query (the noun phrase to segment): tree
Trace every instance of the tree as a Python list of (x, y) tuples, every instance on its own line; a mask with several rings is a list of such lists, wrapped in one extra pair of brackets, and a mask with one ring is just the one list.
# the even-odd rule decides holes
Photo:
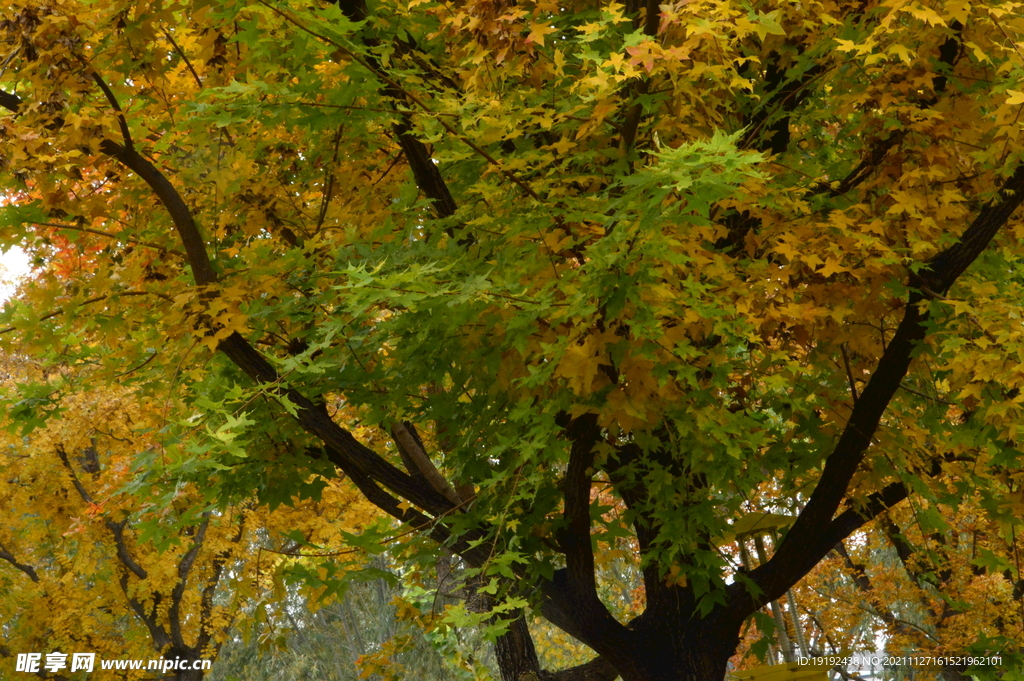
[[(452, 612), (452, 621), (490, 623), (505, 679), (721, 679), (746, 619), (783, 595), (851, 533), (913, 494), (955, 510), (969, 490), (991, 514), (1012, 515), (1020, 468), (1016, 442), (1020, 408), (1020, 205), (1024, 180), (1018, 119), (1024, 99), (1018, 45), (1024, 25), (1013, 2), (876, 0), (862, 3), (701, 0), (685, 3), (416, 2), (347, 0), (327, 7), (236, 1), (90, 5), (42, 1), (13, 3), (1, 25), (9, 50), (3, 80), (6, 243), (25, 246), (55, 275), (6, 310), (25, 353), (99, 365), (95, 376), (153, 391), (172, 383), (188, 405), (176, 422), (197, 414), (209, 424), (206, 443), (170, 444), (184, 478), (199, 478), (226, 503), (253, 486), (292, 492), (329, 463), (380, 509), (422, 534), (424, 555), (458, 554), (489, 613)], [(775, 508), (796, 518), (758, 567), (743, 567), (721, 544), (767, 480)], [(600, 595), (594, 545), (629, 547), (645, 588), (643, 612), (614, 614)], [(592, 663), (558, 673), (540, 669), (522, 609), (529, 605), (595, 652)], [(355, 426), (388, 433), (390, 445), (370, 447)], [(599, 503), (596, 489), (608, 489), (625, 510)]]
[[(201, 512), (200, 508), (161, 516), (140, 510), (131, 495), (118, 494), (118, 486), (130, 472), (130, 457), (138, 451), (129, 424), (134, 410), (124, 394), (83, 391), (64, 401), (53, 395), (15, 402), (14, 410), (23, 413), (58, 405), (73, 414), (29, 434), (22, 428), (4, 443), (5, 457), (0, 495), (9, 514), (0, 545), (4, 591), (4, 658), (19, 652), (61, 652), (68, 656), (63, 667), (36, 670), (42, 678), (68, 679), (71, 652), (97, 652), (101, 659), (132, 657), (195, 661), (214, 656), (239, 602), (224, 598), (226, 575), (236, 564), (249, 514), (241, 509), (223, 518), (207, 512), (193, 522), (182, 522), (182, 516)], [(168, 531), (176, 546), (162, 550), (138, 539), (146, 524), (180, 525)], [(32, 366), (8, 358), (6, 383), (32, 383)], [(175, 680), (201, 679), (203, 672), (190, 668), (174, 675)], [(178, 502), (193, 507), (196, 495), (178, 494)]]
[[(982, 638), (1006, 656), (1006, 662), (996, 666), (1010, 668), (1019, 663), (1011, 657), (1020, 650), (1022, 594), (1024, 584), (1015, 578), (1013, 566), (1019, 553), (1013, 528), (993, 520), (967, 500), (956, 513), (944, 513), (943, 532), (926, 531), (937, 510), (926, 505), (903, 506), (884, 515), (876, 529), (852, 542), (838, 544), (832, 555), (798, 591), (810, 627), (820, 630), (824, 645), (818, 649), (840, 655), (842, 651), (870, 650), (873, 641), (884, 640), (887, 650), (956, 659)], [(965, 664), (932, 665), (933, 677), (950, 681), (965, 679)], [(890, 679), (922, 674), (904, 667), (890, 670)]]
[[(6, 358), (1, 389), (10, 408), (2, 441), (4, 459), (0, 467), (0, 499), (8, 513), (0, 541), (0, 580), (3, 627), (0, 655), (12, 659), (17, 652), (64, 653), (63, 667), (37, 669), (38, 676), (50, 679), (78, 678), (69, 662), (71, 652), (97, 653), (100, 659), (165, 659), (180, 663), (166, 678), (187, 681), (202, 679), (205, 671), (192, 663), (215, 659), (224, 640), (250, 604), (272, 600), (246, 583), (260, 578), (259, 548), (269, 548), (281, 532), (299, 533), (306, 541), (336, 540), (345, 523), (367, 522), (365, 503), (334, 484), (323, 496), (323, 504), (331, 507), (329, 524), (317, 518), (318, 503), (303, 503), (301, 518), (290, 507), (271, 512), (252, 500), (224, 508), (211, 508), (194, 487), (169, 484), (156, 471), (142, 482), (138, 498), (123, 488), (140, 486), (132, 470), (158, 449), (158, 441), (139, 436), (138, 425), (147, 421), (143, 406), (126, 390), (89, 388), (88, 373), (51, 370), (57, 389), (29, 397), (24, 392), (43, 383), (38, 367), (23, 358)], [(274, 560), (264, 557), (262, 569), (274, 573)], [(64, 413), (60, 419), (44, 419), (47, 409)], [(139, 672), (121, 671), (118, 678), (139, 678)], [(23, 399), (11, 398), (20, 389)], [(347, 517), (334, 517), (341, 509)]]
[(341, 596), (325, 604), (309, 597), (300, 590), (290, 589), (289, 597), (279, 600), (265, 622), (257, 622), (252, 631), (239, 631), (226, 645), (210, 676), (211, 681), (232, 681), (238, 679), (254, 681), (310, 676), (327, 681), (355, 681), (363, 677), (375, 681), (386, 681), (414, 676), (442, 681), (486, 681), (495, 678), (492, 648), (471, 631), (462, 631), (446, 625), (431, 614), (449, 600), (419, 585), (409, 583), (413, 575), (400, 575), (389, 569), (383, 555), (371, 561), (382, 577), (350, 585)]

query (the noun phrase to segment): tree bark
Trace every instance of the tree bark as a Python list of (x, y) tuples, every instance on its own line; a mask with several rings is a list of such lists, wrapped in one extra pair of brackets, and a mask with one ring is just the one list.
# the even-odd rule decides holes
[(726, 675), (728, 663), (738, 644), (741, 622), (718, 620), (713, 615), (704, 621), (694, 616), (682, 627), (666, 619), (638, 630), (644, 643), (640, 648), (634, 651), (632, 664), (618, 668), (624, 681), (723, 681)]

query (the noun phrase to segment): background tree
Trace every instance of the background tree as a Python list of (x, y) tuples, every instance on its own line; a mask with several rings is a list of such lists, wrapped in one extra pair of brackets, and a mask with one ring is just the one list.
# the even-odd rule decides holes
[[(780, 598), (851, 533), (913, 494), (955, 511), (972, 490), (988, 512), (1007, 514), (1006, 483), (1019, 479), (1020, 225), (1021, 18), (1014, 3), (953, 0), (790, 3), (712, 0), (678, 3), (345, 2), (325, 8), (259, 2), (87, 4), (15, 1), (0, 24), (8, 50), (4, 75), (5, 239), (70, 272), (43, 282), (6, 311), (24, 353), (70, 363), (91, 362), (96, 380), (129, 381), (144, 395), (173, 392), (186, 406), (172, 423), (203, 418), (209, 438), (168, 441), (178, 472), (226, 504), (252, 488), (302, 496), (311, 474), (333, 466), (381, 510), (420, 532), (426, 560), (456, 552), (490, 612), (450, 611), (451, 622), (490, 622), (504, 678), (721, 679), (746, 619)], [(745, 568), (719, 546), (766, 479), (775, 485), (774, 506), (796, 519), (755, 568)], [(594, 546), (631, 534), (645, 599), (640, 613), (613, 613), (601, 596)], [(597, 653), (592, 663), (555, 674), (541, 669), (522, 609), (528, 605)], [(384, 430), (393, 446), (374, 446), (359, 435)], [(594, 489), (608, 488), (623, 510), (600, 503)]]
[[(326, 523), (316, 502), (303, 503), (300, 515), (290, 507), (271, 512), (254, 499), (238, 505), (212, 509), (191, 486), (176, 485), (158, 474), (157, 441), (139, 436), (136, 425), (147, 420), (131, 392), (110, 387), (90, 389), (87, 373), (48, 368), (49, 376), (25, 358), (6, 358), (3, 387), (8, 408), (0, 482), (0, 498), (8, 514), (0, 539), (0, 575), (4, 596), (0, 603), (4, 624), (0, 652), (11, 660), (18, 652), (93, 652), (101, 659), (214, 659), (238, 617), (255, 603), (274, 600), (248, 583), (259, 578), (258, 547), (280, 545), (277, 536), (286, 531), (310, 541), (338, 541), (341, 527), (364, 524), (373, 518), (363, 503), (333, 486), (323, 495), (330, 519)], [(40, 677), (57, 679), (77, 678), (66, 665), (63, 669), (40, 669)], [(155, 471), (140, 486), (134, 469), (147, 460)], [(180, 681), (204, 678), (202, 669), (172, 673)], [(120, 671), (119, 678), (141, 678), (151, 673)], [(261, 568), (273, 574), (275, 557), (269, 554)], [(62, 418), (45, 419), (45, 411), (61, 412)], [(138, 488), (139, 497), (125, 491), (125, 486)], [(34, 398), (25, 395), (33, 386), (39, 390)]]
[(447, 625), (440, 616), (446, 603), (461, 602), (461, 596), (440, 596), (431, 582), (413, 583), (417, 575), (401, 575), (388, 568), (385, 556), (378, 556), (371, 563), (384, 577), (351, 583), (340, 596), (324, 603), (303, 590), (291, 588), (287, 597), (267, 606), (269, 613), (252, 627), (238, 627), (210, 676), (211, 681), (222, 681), (312, 677), (326, 681), (353, 681), (363, 678), (379, 681), (417, 676), (445, 681), (472, 681), (498, 678), (492, 647), (471, 629), (460, 630)]
[[(999, 526), (976, 507), (966, 502), (956, 514), (926, 505), (898, 508), (883, 517), (875, 531), (839, 545), (798, 591), (805, 609), (804, 624), (821, 632), (822, 650), (864, 650), (880, 639), (888, 650), (915, 651), (922, 655), (947, 655), (954, 658), (981, 639), (1006, 656), (1006, 668), (1014, 668), (1020, 651), (1022, 588), (1014, 576), (1017, 551), (1012, 527), (1004, 537)], [(929, 671), (937, 678), (955, 680), (966, 678), (964, 665), (949, 664)], [(923, 671), (897, 668), (882, 672), (895, 679), (921, 675)], [(924, 529), (941, 514), (943, 529), (937, 532)]]

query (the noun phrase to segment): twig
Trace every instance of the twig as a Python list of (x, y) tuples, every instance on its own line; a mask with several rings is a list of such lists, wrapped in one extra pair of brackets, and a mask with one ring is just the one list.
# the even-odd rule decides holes
[[(115, 296), (129, 296), (154, 295), (169, 301), (172, 299), (160, 293), (148, 291), (127, 291), (125, 292), (116, 293), (96, 297), (83, 301), (79, 305), (86, 305), (102, 301)], [(64, 314), (66, 310), (62, 309), (47, 314), (39, 318), (39, 322)], [(17, 330), (17, 326), (12, 326), (0, 330), (1, 335)]]
[(959, 406), (958, 404), (936, 397), (931, 396), (908, 387), (904, 384), (900, 383), (899, 387), (908, 392), (939, 403), (951, 406)]
[(172, 36), (165, 27), (162, 31), (164, 35), (172, 45), (177, 53), (181, 56), (188, 69), (191, 73), (199, 88), (203, 87), (202, 81), (192, 64), (183, 50), (176, 42)]
[(156, 249), (164, 253), (169, 253), (183, 257), (184, 254), (177, 250), (168, 248), (152, 242), (144, 241), (128, 237), (122, 237), (114, 233), (78, 226), (60, 223), (44, 222), (32, 222), (28, 224), (40, 226), (45, 226), (105, 236), (110, 238)]
[(855, 406), (859, 398), (853, 374), (850, 365), (845, 342), (840, 347), (846, 373), (848, 380), (853, 402)]

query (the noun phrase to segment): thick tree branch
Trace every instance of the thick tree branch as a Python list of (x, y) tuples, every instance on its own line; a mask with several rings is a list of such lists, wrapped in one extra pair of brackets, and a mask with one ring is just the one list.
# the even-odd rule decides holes
[[(301, 30), (332, 46), (341, 53), (368, 70), (386, 85), (382, 92), (399, 92), (401, 97), (427, 114), (435, 114), (426, 104), (387, 72), (374, 57), (358, 55), (331, 38), (310, 29), (289, 13), (267, 2), (260, 0), (261, 4)], [(437, 117), (438, 124), (454, 138), (469, 148), (476, 154), (484, 159), (509, 181), (517, 185), (528, 196), (538, 201), (542, 200), (527, 183), (502, 164), (483, 148), (461, 133), (441, 117)]]
[[(401, 502), (382, 488), (362, 472), (357, 470), (349, 476), (360, 491), (369, 501), (399, 521), (417, 530), (424, 531), (439, 544), (446, 546), (459, 555), (474, 567), (482, 567), (490, 556), (490, 544), (486, 539), (485, 531), (469, 532), (456, 539), (445, 525), (441, 524), (441, 518), (431, 519), (413, 508), (403, 508)], [(340, 469), (341, 465), (340, 453), (327, 445), (325, 452), (328, 460)]]
[(931, 289), (925, 293), (944, 294), (984, 250), (998, 231), (1024, 201), (1024, 163), (1018, 165), (999, 191), (997, 200), (988, 204), (956, 243), (931, 259), (920, 275), (920, 281)]
[(342, 428), (332, 420), (326, 410), (294, 389), (283, 386), (277, 372), (261, 353), (236, 332), (220, 342), (218, 349), (230, 358), (232, 362), (257, 383), (266, 386), (271, 393), (289, 401), (296, 407), (296, 418), (307, 431), (321, 439), (333, 452), (332, 461), (358, 484), (360, 480), (374, 481), (435, 516), (441, 516), (451, 512), (456, 506), (442, 495), (431, 488), (416, 484), (413, 478), (355, 439), (350, 432)]
[[(982, 209), (958, 242), (931, 259), (910, 282), (916, 288), (909, 297), (902, 320), (860, 397), (833, 451), (828, 457), (818, 483), (807, 504), (769, 562), (750, 574), (764, 594), (758, 599), (772, 600), (780, 596), (797, 581), (838, 542), (864, 522), (861, 512), (849, 510), (833, 520), (833, 516), (845, 495), (850, 481), (866, 452), (882, 417), (910, 366), (913, 351), (924, 337), (928, 314), (921, 304), (927, 293), (944, 293), (979, 255), (1024, 199), (1024, 164), (1018, 166), (1000, 190), (998, 197)], [(886, 500), (895, 495), (902, 499), (907, 493), (903, 485), (891, 486), (879, 494)], [(754, 608), (756, 601), (751, 599), (743, 608)]]
[[(219, 344), (218, 348), (252, 379), (258, 383), (273, 386), (271, 391), (297, 405), (297, 419), (308, 430), (336, 452), (339, 466), (349, 476), (375, 480), (436, 517), (450, 512), (454, 505), (442, 495), (432, 489), (417, 485), (412, 478), (360, 443), (346, 430), (334, 423), (324, 410), (317, 408), (313, 402), (293, 389), (281, 386), (278, 374), (269, 362), (238, 333), (234, 333)], [(168, 212), (184, 247), (196, 284), (202, 286), (216, 283), (218, 278), (206, 251), (204, 240), (187, 206), (175, 188), (151, 162), (136, 151), (109, 140), (104, 140), (100, 147), (103, 152), (119, 161), (134, 172), (148, 184)], [(21, 102), (20, 98), (13, 100), (3, 99), (4, 104), (11, 103), (10, 110), (17, 112)], [(354, 476), (356, 470), (362, 471), (366, 475)]]
[(600, 428), (595, 414), (588, 414), (572, 419), (564, 431), (571, 442), (569, 463), (564, 481), (565, 496), (563, 517), (566, 525), (559, 533), (558, 539), (566, 557), (565, 585), (575, 607), (581, 610), (584, 617), (594, 623), (611, 617), (597, 595), (591, 532), (590, 492), (591, 488), (591, 470), (595, 455), (595, 447), (600, 439)]
[(121, 563), (129, 570), (141, 579), (146, 579), (148, 575), (147, 571), (140, 566), (132, 557), (128, 551), (124, 536), (124, 530), (127, 524), (127, 519), (118, 523), (108, 520), (104, 524), (114, 536), (117, 555)]
[(153, 606), (148, 613), (141, 601), (135, 596), (130, 594), (128, 586), (129, 577), (127, 570), (122, 568), (118, 581), (120, 587), (131, 610), (136, 614), (146, 627), (150, 634), (155, 650), (161, 651), (171, 644), (171, 638), (157, 619), (157, 607), (160, 601), (159, 594), (155, 594)]
[(18, 113), (21, 103), (21, 99), (17, 95), (3, 91), (0, 91), (0, 106), (13, 112)]
[(516, 611), (507, 632), (496, 639), (494, 646), (502, 681), (516, 681), (537, 680), (542, 673), (534, 644), (528, 626), (525, 615), (520, 611)]
[(541, 681), (614, 681), (619, 675), (617, 671), (606, 658), (600, 656), (582, 665), (555, 672), (544, 672), (541, 676)]
[[(845, 510), (809, 541), (804, 542), (799, 552), (792, 556), (786, 566), (794, 574), (800, 574), (790, 582), (788, 575), (778, 575), (781, 564), (777, 559), (784, 546), (793, 534), (792, 529), (771, 560), (749, 573), (749, 578), (763, 590), (757, 594), (751, 594), (745, 585), (738, 582), (728, 586), (730, 609), (735, 617), (744, 618), (767, 603), (780, 597), (804, 575), (808, 572), (842, 541), (883, 512), (906, 499), (909, 492), (904, 483), (896, 482), (871, 495), (864, 501)], [(785, 588), (780, 588), (779, 582), (785, 576), (787, 580)]]
[[(408, 112), (400, 111), (396, 105), (394, 109), (400, 118), (391, 128), (409, 164), (416, 185), (431, 201), (436, 215), (440, 218), (447, 218), (453, 216), (457, 209), (457, 205), (437, 165), (433, 161), (426, 145), (413, 135), (414, 129), (411, 116)], [(338, 6), (350, 21), (361, 21), (367, 18), (368, 14), (364, 0), (339, 0)], [(409, 103), (409, 99), (401, 88), (386, 84), (382, 89), (382, 94), (394, 102), (403, 101)], [(370, 64), (378, 71), (382, 71), (382, 65), (375, 59), (371, 58)], [(400, 54), (406, 52), (408, 47), (398, 42), (395, 49)], [(449, 236), (453, 236), (453, 232), (449, 232)]]
[(452, 485), (444, 477), (429, 458), (413, 424), (406, 422), (398, 422), (391, 427), (391, 435), (404, 460), (413, 465), (408, 472), (415, 477), (418, 472), (422, 477), (434, 490), (443, 495), (454, 505), (460, 504), (462, 500)]
[[(457, 205), (437, 165), (433, 161), (426, 145), (414, 136), (411, 112), (398, 109), (397, 102), (413, 103), (402, 88), (396, 84), (385, 82), (380, 93), (395, 103), (392, 108), (399, 117), (392, 127), (393, 135), (398, 142), (409, 165), (416, 185), (430, 201), (437, 217), (446, 218), (455, 214)], [(360, 0), (350, 0), (337, 3), (350, 21), (361, 21), (367, 18), (368, 14), (365, 3)], [(375, 73), (383, 73), (383, 67), (373, 56), (366, 56), (367, 63)], [(403, 55), (410, 47), (397, 41), (395, 45), (396, 55)], [(377, 42), (373, 39), (365, 41), (368, 47), (376, 46)]]
[(846, 492), (849, 482), (863, 458), (881, 418), (909, 367), (912, 353), (918, 342), (924, 338), (924, 314), (918, 304), (922, 299), (919, 293), (913, 293), (907, 305), (904, 317), (852, 412), (851, 416), (833, 452), (827, 459), (822, 473), (810, 499), (770, 561), (753, 572), (754, 579), (770, 601), (778, 598), (804, 574), (809, 542), (828, 542), (821, 555), (825, 555), (844, 535), (829, 541), (820, 536), (829, 525)]
[[(573, 637), (587, 645), (605, 659), (608, 664), (616, 668), (631, 664), (631, 652), (639, 642), (636, 633), (613, 618), (598, 599), (599, 607), (584, 603), (582, 608), (567, 588), (564, 570), (556, 571), (554, 581), (541, 581), (540, 588), (544, 598), (541, 604), (541, 612), (546, 619)], [(594, 610), (598, 612), (596, 620), (587, 619)]]
[[(394, 134), (401, 147), (412, 172), (417, 187), (431, 200), (437, 218), (447, 218), (453, 216), (457, 210), (457, 205), (437, 165), (433, 161), (425, 145), (412, 134), (412, 125), (408, 115), (403, 115), (401, 121), (393, 126)], [(390, 93), (394, 97), (401, 93)]]

